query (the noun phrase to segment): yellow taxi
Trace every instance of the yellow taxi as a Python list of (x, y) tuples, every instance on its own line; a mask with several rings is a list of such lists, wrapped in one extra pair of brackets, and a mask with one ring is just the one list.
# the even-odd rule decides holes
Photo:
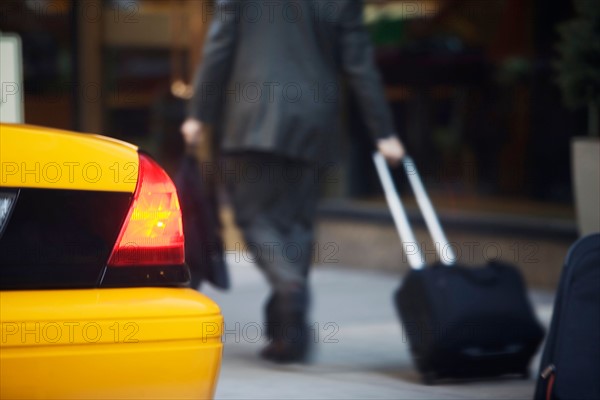
[(133, 145), (105, 137), (24, 125), (0, 124), (0, 399), (134, 399), (138, 398), (193, 399), (211, 398), (214, 394), (222, 357), (222, 316), (219, 308), (212, 300), (187, 287), (190, 277), (184, 258), (184, 241), (180, 208), (174, 184), (162, 168), (149, 156)]

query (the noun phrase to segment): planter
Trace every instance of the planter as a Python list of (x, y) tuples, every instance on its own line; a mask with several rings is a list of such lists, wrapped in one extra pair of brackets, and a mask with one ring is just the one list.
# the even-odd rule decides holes
[(600, 138), (594, 137), (578, 137), (573, 139), (571, 144), (572, 156), (572, 161), (573, 181), (577, 221), (580, 235), (585, 235), (594, 232), (600, 231)]

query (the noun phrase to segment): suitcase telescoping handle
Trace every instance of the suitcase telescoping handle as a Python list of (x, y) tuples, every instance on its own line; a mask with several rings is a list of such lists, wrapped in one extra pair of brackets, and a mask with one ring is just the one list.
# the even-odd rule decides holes
[[(422, 269), (426, 264), (419, 244), (415, 238), (403, 205), (394, 183), (387, 163), (381, 153), (375, 152), (373, 158), (394, 222), (402, 243), (404, 252), (407, 257), (410, 266), (414, 269)], [(447, 239), (431, 202), (424, 188), (415, 164), (409, 156), (405, 156), (402, 161), (403, 166), (428, 229), (433, 239), (435, 248), (442, 263), (448, 266), (453, 265), (456, 259), (454, 252)]]

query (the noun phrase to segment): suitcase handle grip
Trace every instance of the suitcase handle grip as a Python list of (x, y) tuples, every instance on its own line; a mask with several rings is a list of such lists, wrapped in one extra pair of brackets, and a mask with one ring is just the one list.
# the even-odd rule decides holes
[[(419, 244), (416, 240), (400, 197), (395, 186), (387, 163), (381, 153), (375, 151), (373, 158), (396, 228), (401, 240), (405, 254), (412, 269), (422, 269), (426, 264)], [(447, 266), (453, 265), (456, 260), (455, 254), (446, 237), (436, 213), (423, 185), (415, 164), (410, 156), (405, 156), (402, 161), (404, 169), (420, 209), (433, 240), (435, 248), (442, 263)]]

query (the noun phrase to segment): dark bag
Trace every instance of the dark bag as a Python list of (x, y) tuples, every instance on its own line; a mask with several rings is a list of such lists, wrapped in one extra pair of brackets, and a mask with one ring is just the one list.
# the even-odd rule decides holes
[(580, 239), (571, 248), (566, 258), (555, 302), (551, 326), (540, 364), (540, 369), (535, 396), (536, 400), (564, 399), (593, 400), (600, 399), (600, 232)]
[(427, 225), (432, 235), (442, 262), (427, 268), (384, 159), (380, 154), (375, 154), (375, 163), (411, 268), (403, 283), (394, 296), (395, 305), (400, 316), (415, 364), (426, 384), (432, 384), (437, 378), (463, 378), (519, 374), (527, 377), (531, 357), (535, 354), (544, 334), (543, 328), (537, 320), (530, 304), (522, 277), (516, 268), (504, 263), (492, 262), (483, 267), (466, 267), (453, 264), (456, 258), (439, 222), (412, 160), (405, 156), (404, 167)]
[(197, 158), (190, 154), (186, 154), (183, 159), (179, 170), (174, 180), (176, 185), (181, 205), (185, 240), (185, 253), (186, 261), (191, 271), (191, 288), (198, 289), (202, 281), (208, 281), (215, 286), (222, 289), (229, 289), (230, 283), (224, 256), (224, 249), (215, 190), (211, 181), (203, 178)]
[(451, 267), (440, 264), (420, 270), (411, 270), (395, 296), (395, 303), (404, 326), (415, 364), (427, 383), (431, 384), (436, 378), (465, 378), (517, 374), (527, 378), (529, 364), (543, 337), (543, 329), (537, 321), (528, 300), (520, 273), (510, 265), (493, 262), (485, 266), (471, 268), (455, 265)]

